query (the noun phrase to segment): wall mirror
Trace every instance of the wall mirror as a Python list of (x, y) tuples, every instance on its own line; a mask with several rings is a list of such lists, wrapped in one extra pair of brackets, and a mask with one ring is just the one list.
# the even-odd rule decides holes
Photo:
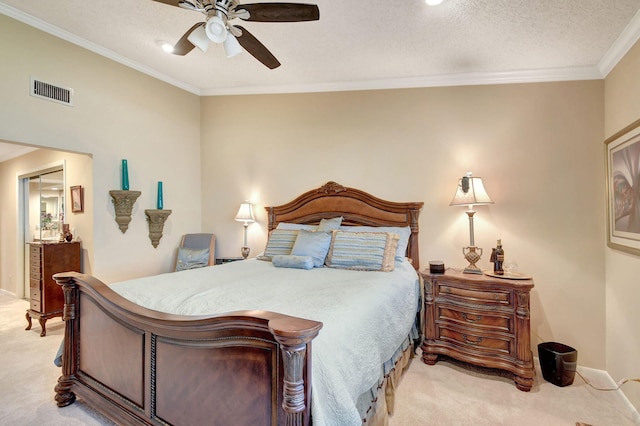
[(61, 230), (64, 222), (65, 210), (64, 170), (59, 168), (58, 170), (48, 171), (29, 178), (29, 211), (28, 216), (29, 228), (33, 236), (33, 241), (55, 241), (59, 240)]

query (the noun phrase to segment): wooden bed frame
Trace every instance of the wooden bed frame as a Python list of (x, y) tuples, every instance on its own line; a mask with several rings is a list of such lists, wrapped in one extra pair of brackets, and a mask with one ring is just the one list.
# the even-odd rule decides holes
[[(217, 424), (228, 425), (310, 425), (311, 379), (311, 343), (322, 327), (322, 323), (266, 311), (241, 311), (211, 316), (179, 316), (149, 310), (124, 299), (99, 280), (89, 275), (69, 272), (53, 276), (63, 289), (65, 301), (63, 316), (65, 327), (62, 374), (55, 388), (57, 405), (63, 407), (72, 404), (77, 397), (118, 424), (185, 425)], [(282, 222), (316, 224), (323, 218), (342, 216), (346, 225), (393, 226), (410, 226), (412, 231), (407, 252), (415, 268), (419, 268), (418, 237), (418, 215), (423, 203), (398, 203), (381, 200), (364, 192), (329, 182), (318, 189), (307, 192), (287, 204), (269, 208), (269, 231)]]

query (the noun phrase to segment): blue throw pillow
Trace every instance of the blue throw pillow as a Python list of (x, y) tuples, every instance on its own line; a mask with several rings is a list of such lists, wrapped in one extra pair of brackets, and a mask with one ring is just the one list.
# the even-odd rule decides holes
[(318, 232), (330, 232), (339, 228), (343, 220), (343, 217), (339, 216), (341, 217), (337, 217), (328, 219), (321, 219), (317, 229)]
[(274, 266), (279, 267), (291, 268), (304, 269), (308, 270), (314, 268), (314, 263), (312, 258), (308, 256), (282, 255), (276, 255), (272, 257), (272, 262)]
[(331, 234), (327, 232), (316, 232), (303, 230), (299, 230), (298, 235), (291, 251), (291, 255), (304, 256), (309, 256), (313, 258), (314, 267), (323, 267), (331, 242)]
[(359, 232), (355, 233), (342, 231), (333, 231), (333, 239), (331, 245), (330, 251), (327, 256), (326, 263), (328, 267), (347, 269), (377, 271), (384, 271), (386, 272), (394, 270), (394, 260), (397, 244), (399, 238), (397, 234), (385, 232)]
[(209, 248), (196, 250), (187, 248), (180, 247), (178, 250), (178, 257), (177, 262), (176, 271), (180, 271), (208, 266), (209, 262)]
[(289, 230), (275, 229), (270, 233), (264, 253), (265, 258), (271, 258), (276, 255), (286, 255), (291, 254), (291, 250), (298, 235), (298, 230)]
[(406, 257), (406, 253), (410, 236), (411, 236), (411, 229), (409, 226), (401, 227), (384, 227), (362, 226), (341, 226), (340, 230), (351, 232), (390, 232), (398, 235), (399, 239), (396, 250), (395, 260), (400, 261)]

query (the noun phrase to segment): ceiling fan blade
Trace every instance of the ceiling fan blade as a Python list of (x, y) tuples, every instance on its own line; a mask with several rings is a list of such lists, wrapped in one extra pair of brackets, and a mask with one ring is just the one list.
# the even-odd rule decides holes
[(270, 69), (278, 68), (281, 64), (265, 46), (243, 27), (239, 26), (234, 26), (243, 32), (237, 39), (240, 44), (245, 50)]
[(196, 29), (205, 24), (202, 22), (196, 24), (189, 29), (180, 39), (175, 45), (172, 52), (174, 55), (184, 56), (196, 47), (188, 40), (189, 35)]
[(179, 1), (181, 0), (154, 0), (154, 1), (174, 6), (179, 7)]
[(234, 11), (239, 12), (246, 10), (251, 15), (247, 18), (240, 16), (237, 17), (246, 21), (273, 22), (295, 22), (319, 20), (319, 10), (317, 5), (297, 3), (255, 3), (251, 4), (239, 4)]

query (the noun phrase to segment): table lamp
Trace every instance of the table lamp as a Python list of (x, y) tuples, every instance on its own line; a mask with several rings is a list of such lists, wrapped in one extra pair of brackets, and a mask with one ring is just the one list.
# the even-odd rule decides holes
[(475, 265), (480, 260), (482, 253), (482, 249), (475, 246), (474, 235), (473, 217), (475, 213), (473, 209), (474, 205), (484, 205), (493, 204), (493, 202), (487, 193), (480, 177), (472, 177), (472, 172), (467, 172), (466, 176), (459, 178), (456, 192), (450, 206), (468, 206), (466, 213), (469, 219), (470, 245), (467, 247), (463, 247), (463, 253), (465, 258), (470, 264), (462, 271), (465, 273), (482, 274), (481, 269)]
[(250, 253), (250, 249), (247, 245), (247, 230), (249, 223), (254, 223), (255, 221), (252, 205), (250, 202), (246, 201), (247, 202), (242, 203), (235, 218), (236, 221), (244, 222), (244, 244), (241, 249), (242, 256), (245, 260)]

